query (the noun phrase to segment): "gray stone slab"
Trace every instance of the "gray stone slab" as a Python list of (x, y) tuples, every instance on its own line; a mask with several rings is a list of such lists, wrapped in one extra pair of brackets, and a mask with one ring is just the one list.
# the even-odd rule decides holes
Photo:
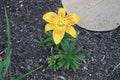
[(68, 13), (76, 13), (80, 16), (81, 20), (78, 24), (80, 27), (90, 30), (95, 31), (107, 31), (115, 29), (120, 25), (120, 0), (62, 0), (62, 3), (63, 5), (66, 9)]

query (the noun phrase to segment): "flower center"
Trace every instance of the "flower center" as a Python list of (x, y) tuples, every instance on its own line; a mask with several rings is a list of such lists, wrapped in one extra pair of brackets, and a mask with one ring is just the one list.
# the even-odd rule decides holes
[(58, 20), (57, 24), (60, 28), (61, 27), (65, 26), (65, 21), (63, 20)]

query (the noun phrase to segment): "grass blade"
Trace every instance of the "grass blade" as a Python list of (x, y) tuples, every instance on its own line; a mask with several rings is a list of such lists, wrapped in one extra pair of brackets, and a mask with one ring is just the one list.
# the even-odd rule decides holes
[(39, 66), (41, 67), (38, 67), (35, 69), (23, 75), (22, 75), (19, 77), (13, 80), (21, 80), (32, 73), (43, 67), (44, 66)]
[(8, 36), (7, 45), (7, 51), (5, 60), (1, 62), (0, 67), (0, 80), (5, 80), (6, 74), (8, 70), (10, 63), (11, 53), (12, 49), (11, 51), (10, 41), (11, 43), (10, 36), (10, 28), (9, 21), (7, 13), (6, 8), (4, 8), (5, 12), (6, 21), (7, 29), (7, 38)]

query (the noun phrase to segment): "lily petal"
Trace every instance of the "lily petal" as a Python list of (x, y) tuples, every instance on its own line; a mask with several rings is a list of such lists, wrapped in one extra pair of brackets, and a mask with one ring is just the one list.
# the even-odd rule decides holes
[(59, 29), (56, 28), (53, 32), (53, 39), (55, 43), (55, 44), (59, 44), (63, 38), (65, 33), (65, 30), (63, 28)]
[(77, 33), (75, 29), (71, 26), (70, 25), (65, 27), (66, 28), (66, 32), (72, 36), (74, 38), (78, 37), (77, 36)]
[(45, 25), (45, 32), (50, 31), (48, 30), (52, 30), (56, 27), (55, 26), (54, 24), (49, 24), (49, 23)]
[(51, 23), (56, 23), (57, 19), (57, 14), (53, 12), (47, 12), (49, 13), (45, 13), (43, 16), (43, 19), (48, 22)]
[(62, 18), (64, 18), (66, 13), (66, 12), (65, 8), (59, 8), (58, 12), (58, 16)]
[(68, 14), (65, 18), (67, 23), (73, 25), (71, 24), (75, 24), (79, 22), (80, 21), (80, 17), (76, 14)]

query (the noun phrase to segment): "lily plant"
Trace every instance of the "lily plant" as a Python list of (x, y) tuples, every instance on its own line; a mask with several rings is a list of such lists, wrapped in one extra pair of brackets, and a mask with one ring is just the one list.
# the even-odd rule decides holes
[(48, 57), (48, 66), (55, 71), (63, 67), (65, 68), (63, 69), (71, 69), (75, 71), (79, 68), (80, 62), (79, 64), (80, 60), (84, 60), (84, 56), (80, 55), (78, 55), (78, 54), (81, 49), (82, 48), (76, 48), (75, 45), (76, 47), (77, 36), (77, 32), (74, 27), (74, 24), (76, 24), (80, 21), (80, 17), (76, 14), (72, 13), (67, 15), (66, 13), (66, 9), (64, 8), (59, 8), (58, 11), (58, 13), (52, 12), (48, 12), (43, 15), (43, 20), (44, 20), (48, 23), (45, 26), (45, 33), (47, 33), (48, 37), (49, 38), (42, 39), (44, 38), (40, 38), (43, 40), (37, 40), (38, 44), (42, 47), (48, 47), (49, 44), (49, 47), (54, 50), (50, 52), (53, 53), (51, 52), (55, 53), (50, 55), (52, 56)]

